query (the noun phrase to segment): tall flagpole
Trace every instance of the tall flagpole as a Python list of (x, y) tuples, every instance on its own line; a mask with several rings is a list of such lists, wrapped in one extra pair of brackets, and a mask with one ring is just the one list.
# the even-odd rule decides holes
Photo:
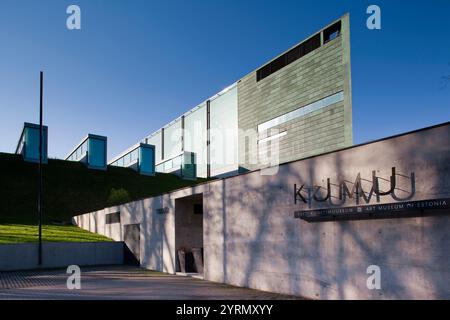
[(38, 216), (39, 234), (38, 257), (38, 263), (41, 267), (42, 263), (42, 207), (43, 203), (42, 199), (43, 185), (42, 171), (43, 135), (43, 73), (41, 70), (40, 75), (40, 110), (39, 119), (40, 117), (39, 124), (40, 131), (39, 140), (39, 158), (38, 173), (39, 177), (38, 196)]

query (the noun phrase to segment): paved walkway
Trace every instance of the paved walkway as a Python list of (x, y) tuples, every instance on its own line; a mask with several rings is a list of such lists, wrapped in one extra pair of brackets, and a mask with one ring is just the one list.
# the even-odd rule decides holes
[(295, 299), (295, 297), (281, 295), (215, 283), (189, 277), (169, 275), (138, 268), (122, 266), (112, 266), (114, 267), (91, 268), (81, 268), (81, 290), (67, 290), (66, 282), (69, 275), (63, 270), (29, 271), (25, 272), (0, 272), (0, 299), (101, 299), (152, 299), (171, 300), (178, 299), (182, 300), (189, 299), (235, 299), (240, 300), (251, 299), (262, 300), (285, 299)]

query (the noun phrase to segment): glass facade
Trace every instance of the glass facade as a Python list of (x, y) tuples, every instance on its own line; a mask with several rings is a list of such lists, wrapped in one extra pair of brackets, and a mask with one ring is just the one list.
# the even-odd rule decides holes
[(104, 139), (90, 138), (88, 144), (88, 166), (94, 168), (105, 168), (106, 166), (106, 139)]
[(198, 177), (207, 177), (207, 114), (206, 103), (203, 103), (199, 108), (185, 116), (184, 149), (187, 151), (194, 152), (196, 156), (197, 172)]
[(86, 140), (65, 160), (74, 161), (79, 161), (86, 162), (87, 160), (88, 142), (88, 140)]
[(197, 176), (196, 170), (195, 157), (195, 153), (185, 151), (168, 160), (165, 160), (156, 166), (156, 172), (167, 173), (172, 173), (177, 175), (184, 179), (195, 180)]
[(106, 170), (106, 160), (107, 138), (103, 136), (88, 134), (88, 136), (82, 140), (82, 141), (66, 158), (66, 160), (71, 161), (81, 162), (86, 164), (90, 169), (97, 169)]
[(160, 162), (162, 159), (162, 137), (161, 130), (159, 130), (153, 135), (145, 139), (145, 143), (151, 145), (153, 145), (155, 148), (155, 159), (156, 163)]
[(210, 157), (211, 175), (214, 176), (236, 171), (238, 168), (238, 110), (237, 85), (210, 101)]
[(182, 123), (181, 119), (175, 120), (175, 122), (164, 128), (164, 149), (163, 160), (170, 159), (174, 157), (179, 154), (182, 150)]
[[(238, 172), (238, 113), (237, 82), (221, 92), (149, 136), (141, 141), (155, 146), (155, 162), (156, 172), (168, 172), (175, 173), (183, 171), (183, 166), (189, 162), (194, 161), (195, 166), (185, 167), (184, 171), (195, 172), (196, 177), (216, 176)], [(133, 155), (123, 159), (124, 163), (117, 164), (125, 167), (132, 162)], [(208, 147), (208, 124), (210, 142)], [(185, 158), (188, 151), (189, 156)], [(208, 112), (208, 102), (209, 104), (209, 115)]]
[(142, 145), (140, 146), (138, 155), (139, 157), (139, 171), (141, 174), (154, 175), (155, 173), (155, 147), (151, 145), (146, 145), (145, 147)]
[(184, 179), (189, 179), (194, 180), (197, 178), (196, 165), (196, 154), (192, 152), (184, 152), (183, 155), (183, 160), (182, 165), (181, 174)]
[(110, 163), (111, 166), (115, 166), (131, 168), (137, 171), (142, 174), (149, 175), (155, 175), (155, 146), (147, 144), (141, 143), (140, 144), (131, 149), (111, 162)]
[[(21, 154), (24, 158), (24, 160), (32, 162), (39, 162), (39, 147), (40, 129), (39, 125), (29, 123), (25, 123), (18, 145), (16, 149), (16, 154)], [(47, 152), (48, 128), (45, 126), (43, 126), (43, 129), (42, 152), (43, 150), (42, 159), (45, 164), (47, 161)]]
[(165, 160), (159, 163), (156, 167), (156, 171), (158, 172), (165, 173), (179, 171), (181, 168), (182, 160), (183, 156), (184, 155), (180, 154), (170, 159)]

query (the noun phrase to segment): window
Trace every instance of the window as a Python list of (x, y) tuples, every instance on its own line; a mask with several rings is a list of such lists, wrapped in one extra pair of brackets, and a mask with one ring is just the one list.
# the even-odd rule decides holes
[(318, 110), (329, 106), (339, 102), (343, 101), (344, 97), (343, 91), (342, 91), (324, 98), (312, 103), (298, 108), (290, 112), (281, 115), (275, 118), (260, 124), (257, 127), (258, 132), (262, 132), (271, 128), (282, 124), (295, 119), (301, 117)]
[(337, 38), (340, 34), (341, 30), (341, 21), (339, 21), (324, 30), (323, 33), (324, 44), (332, 40)]
[(120, 222), (120, 211), (118, 212), (116, 212), (108, 214), (105, 215), (105, 224), (121, 223)]
[(318, 33), (281, 56), (277, 58), (268, 64), (257, 70), (257, 82), (263, 79), (302, 57), (306, 55), (316, 49), (320, 47), (320, 33)]

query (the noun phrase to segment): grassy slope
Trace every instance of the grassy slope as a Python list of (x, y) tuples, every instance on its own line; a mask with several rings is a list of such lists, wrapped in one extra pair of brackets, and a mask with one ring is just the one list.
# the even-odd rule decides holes
[[(158, 174), (154, 177), (144, 176), (138, 174), (131, 169), (115, 167), (108, 167), (108, 171), (89, 170), (83, 164), (59, 160), (49, 160), (48, 165), (44, 165), (43, 173), (44, 177), (44, 222), (49, 222), (53, 220), (70, 221), (71, 216), (100, 209), (112, 205), (108, 201), (112, 188), (124, 188), (130, 196), (130, 200), (135, 200), (160, 194), (168, 191), (202, 182), (201, 178), (195, 182), (183, 180), (171, 174)], [(23, 161), (19, 155), (0, 153), (0, 224), (37, 224), (37, 165)]]
[[(99, 234), (91, 233), (75, 226), (65, 226), (43, 225), (42, 232), (42, 237), (44, 242), (87, 242), (112, 241), (112, 240)], [(0, 224), (0, 244), (11, 243), (36, 242), (38, 241), (38, 227), (29, 225)]]

